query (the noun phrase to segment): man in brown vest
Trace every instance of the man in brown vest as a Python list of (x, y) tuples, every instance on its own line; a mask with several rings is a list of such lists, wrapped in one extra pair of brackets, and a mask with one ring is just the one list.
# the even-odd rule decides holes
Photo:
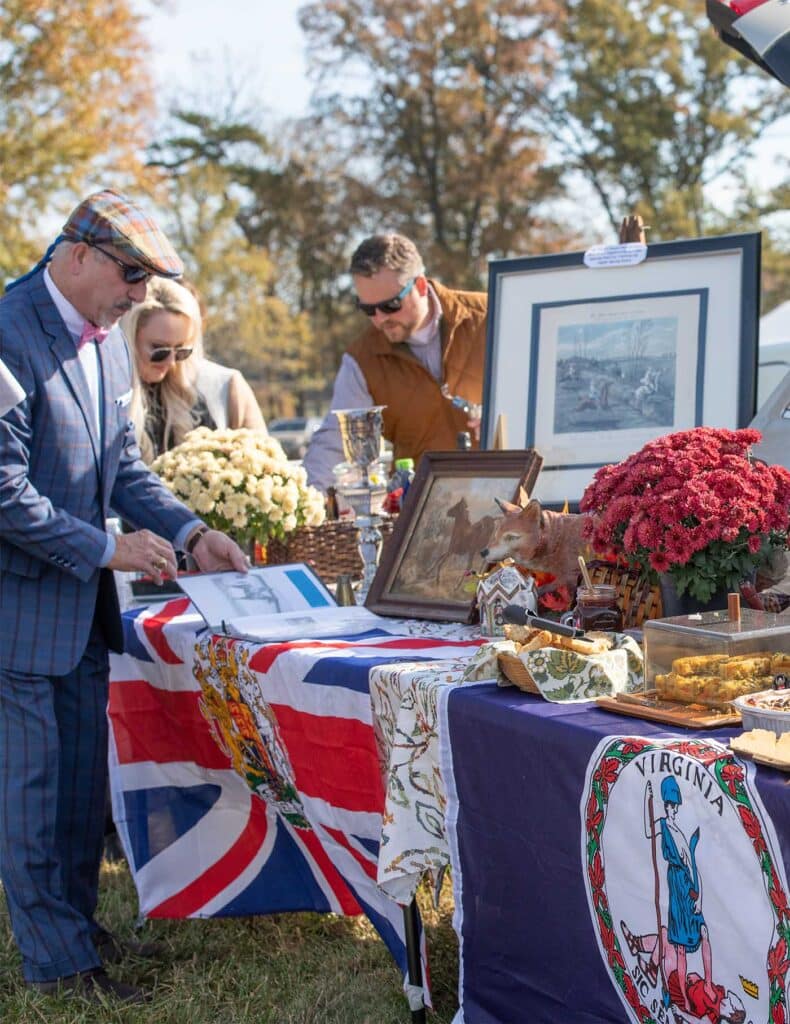
[[(425, 450), (455, 450), (459, 432), (471, 431), (476, 439), (482, 395), (486, 333), (487, 294), (452, 290), (425, 276), (422, 259), (413, 241), (400, 234), (382, 234), (366, 238), (353, 254), (350, 268), (360, 310), (371, 320), (365, 331), (352, 342), (343, 357), (335, 382), (330, 409), (357, 408), (383, 404), (383, 434), (394, 446), (394, 458), (412, 457), (417, 462)], [(330, 412), (312, 439), (304, 461), (310, 483), (324, 490), (333, 483), (332, 467), (344, 459), (336, 418)]]

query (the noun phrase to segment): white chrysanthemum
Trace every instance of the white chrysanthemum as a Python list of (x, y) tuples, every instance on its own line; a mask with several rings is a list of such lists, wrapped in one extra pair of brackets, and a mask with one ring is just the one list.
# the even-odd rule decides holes
[(263, 539), (275, 528), (280, 532), (291, 533), (303, 522), (311, 526), (319, 525), (326, 518), (322, 493), (307, 485), (306, 470), (288, 461), (279, 442), (263, 432), (244, 429), (215, 431), (201, 427), (189, 433), (182, 444), (158, 457), (152, 465), (170, 490), (176, 493), (211, 525), (245, 534), (253, 530)]
[(196, 497), (191, 507), (199, 514), (205, 516), (212, 512), (215, 507), (214, 501), (208, 492), (204, 491)]
[(228, 470), (225, 476), (226, 481), (229, 486), (235, 489), (239, 487), (244, 483), (245, 475), (239, 468), (233, 468)]

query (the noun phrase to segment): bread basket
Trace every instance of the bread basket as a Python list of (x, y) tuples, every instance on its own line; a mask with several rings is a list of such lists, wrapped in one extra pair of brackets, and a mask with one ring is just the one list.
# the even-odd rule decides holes
[(507, 679), (523, 691), (537, 695), (542, 695), (526, 667), (518, 656), (501, 651), (497, 656), (497, 661), (500, 669)]

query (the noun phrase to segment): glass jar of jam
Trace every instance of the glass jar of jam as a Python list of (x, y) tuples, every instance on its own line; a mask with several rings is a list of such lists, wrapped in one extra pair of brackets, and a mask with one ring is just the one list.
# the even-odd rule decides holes
[(591, 587), (581, 586), (577, 589), (576, 605), (573, 611), (573, 623), (576, 627), (585, 631), (621, 631), (623, 627), (622, 613), (618, 605), (616, 587), (609, 584), (595, 584)]

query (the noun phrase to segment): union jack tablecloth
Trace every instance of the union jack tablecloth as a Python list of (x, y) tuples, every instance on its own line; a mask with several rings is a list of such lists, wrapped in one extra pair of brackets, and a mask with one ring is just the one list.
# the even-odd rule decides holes
[(469, 628), (390, 620), (385, 628), (351, 638), (262, 645), (212, 636), (184, 597), (155, 608), (136, 609), (125, 614), (126, 654), (112, 658), (109, 711), (111, 729), (110, 772), (114, 815), (137, 888), (141, 911), (145, 916), (169, 918), (247, 915), (302, 910), (368, 915), (405, 976), (406, 958), (401, 907), (384, 895), (376, 881), (385, 794), (370, 705), (369, 674), (373, 666), (469, 657), (478, 644)]

